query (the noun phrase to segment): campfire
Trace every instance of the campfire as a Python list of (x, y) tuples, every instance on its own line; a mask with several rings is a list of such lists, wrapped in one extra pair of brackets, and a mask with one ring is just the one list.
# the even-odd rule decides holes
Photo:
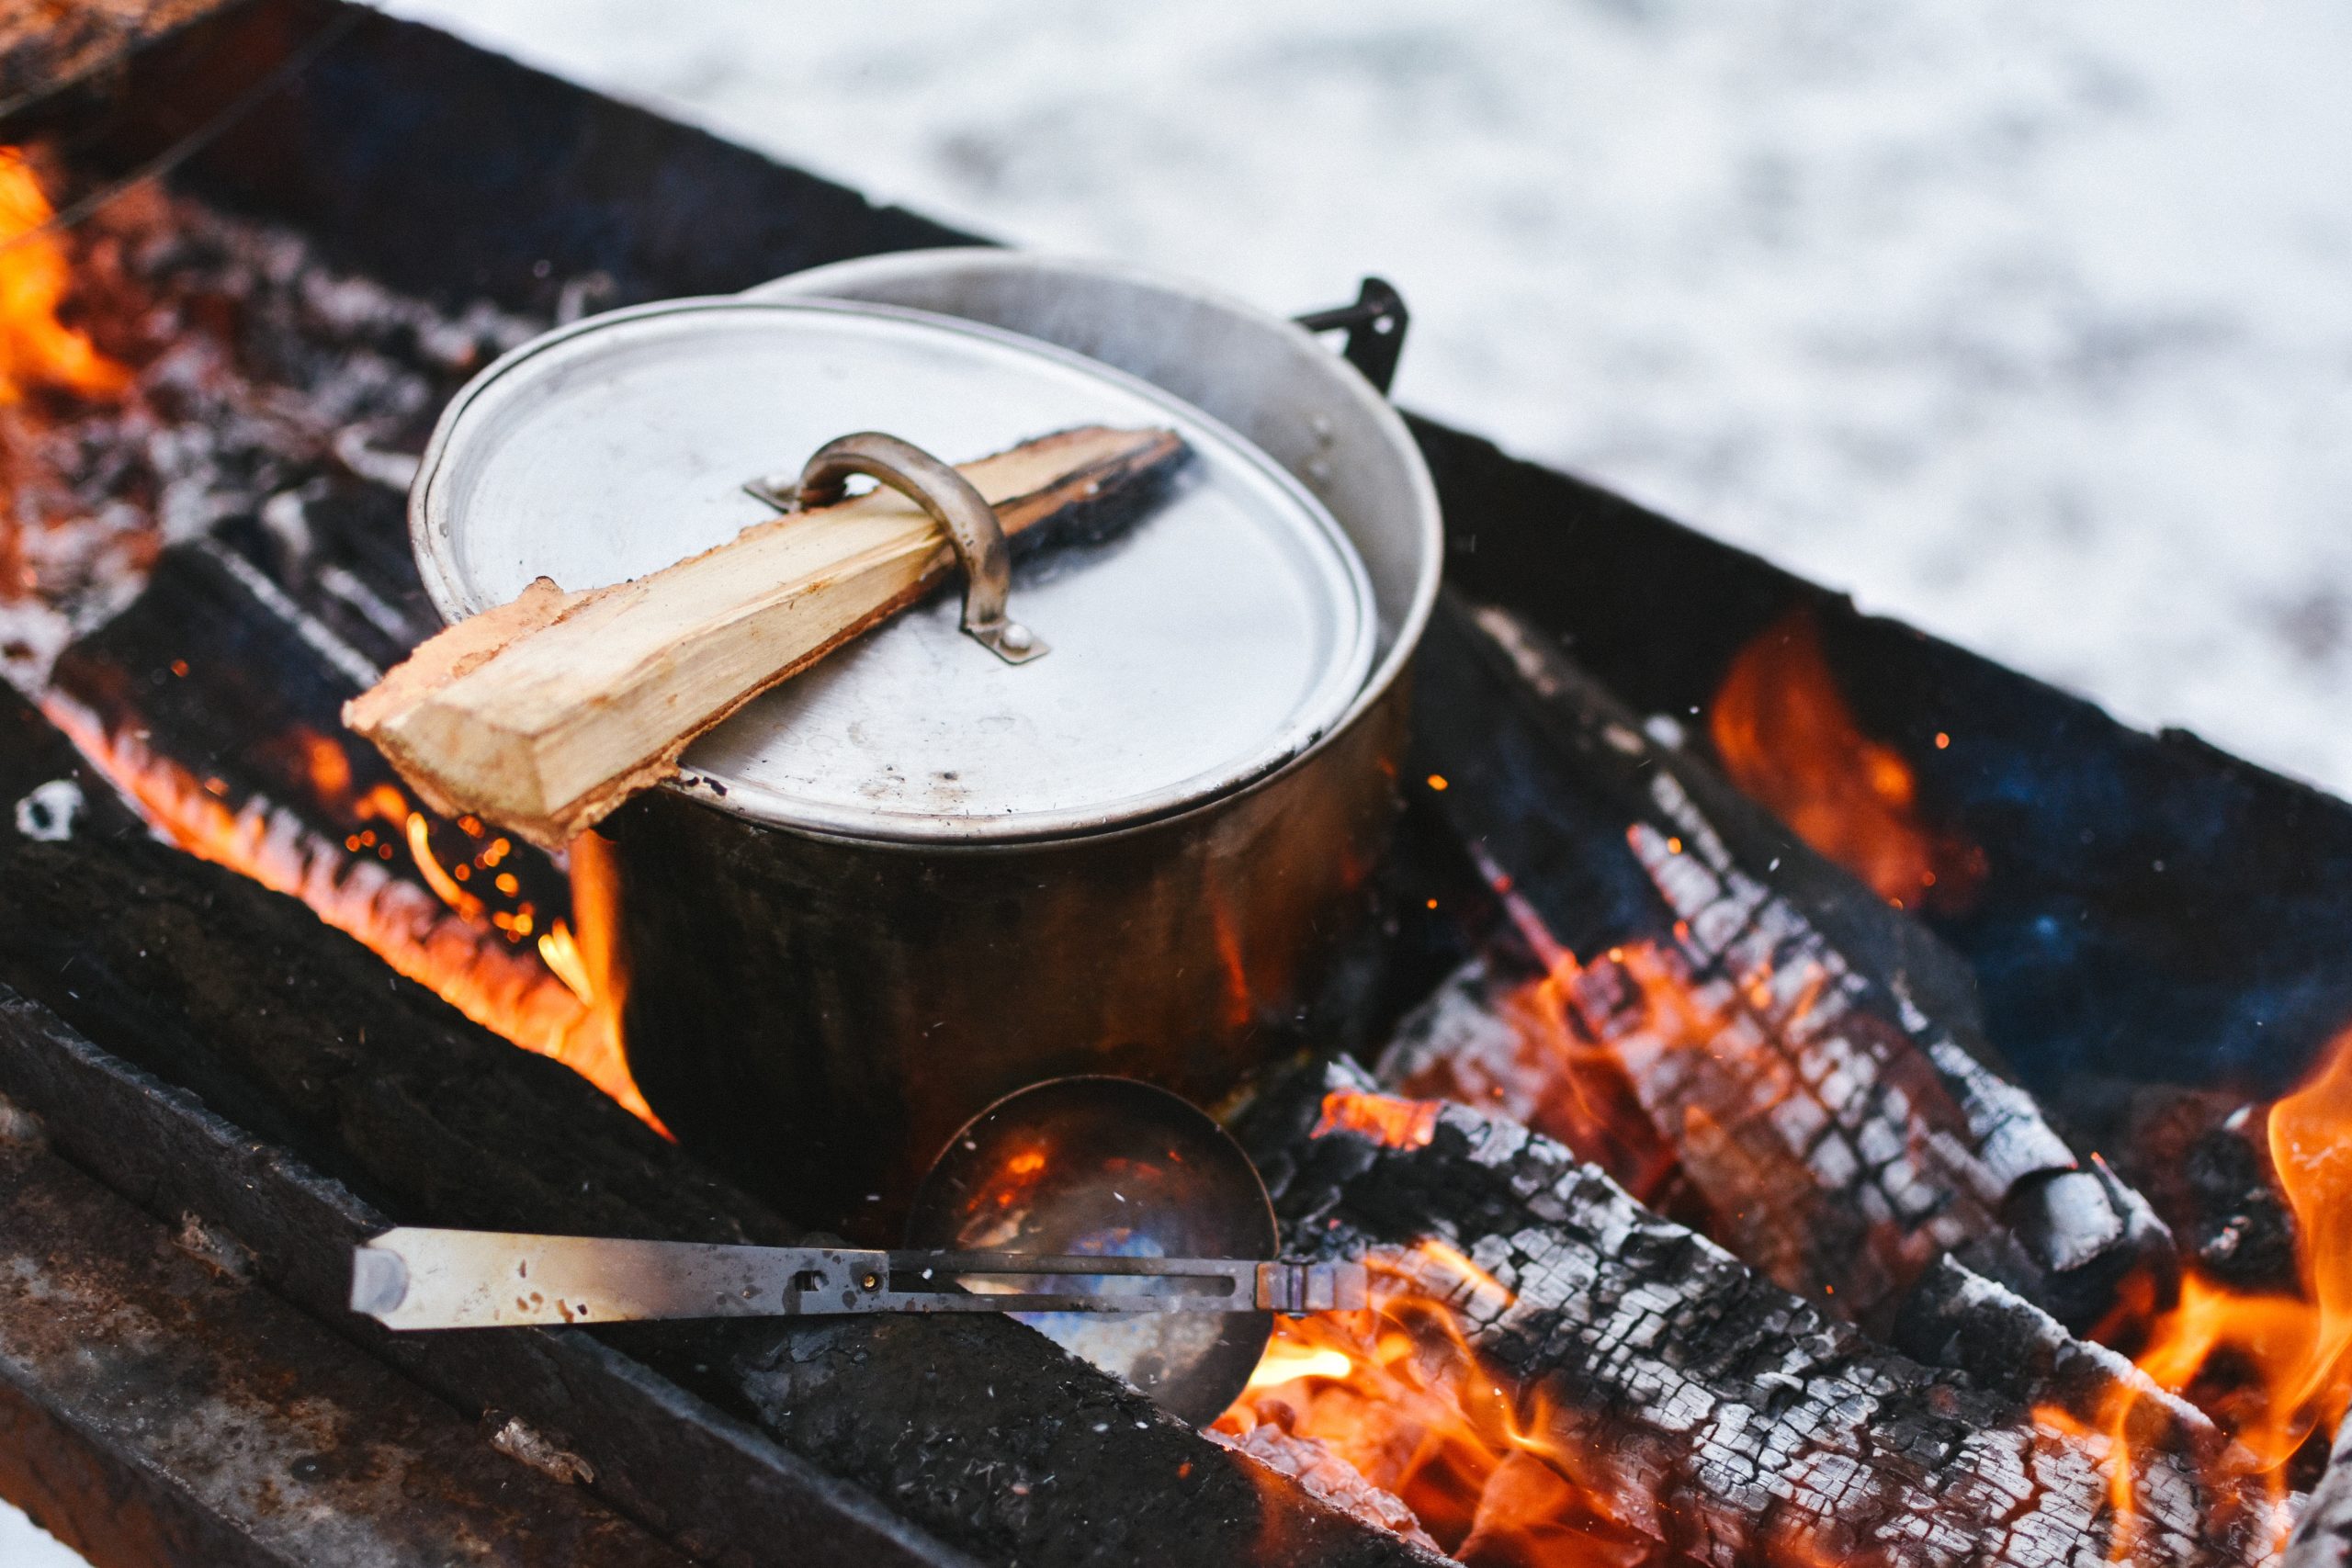
[[(469, 817), (447, 821), (418, 808), (368, 749), (316, 713), (288, 717), (276, 733), (200, 738), (201, 771), (163, 741), (175, 714), (236, 699), (237, 673), (217, 671), (200, 649), (140, 647), (114, 660), (71, 641), (147, 589), (167, 548), (187, 553), (181, 572), (223, 571), (254, 589), (249, 614), (277, 623), (256, 630), (300, 638), (339, 673), (369, 675), (380, 644), (401, 650), (427, 628), (414, 607), (391, 602), (312, 535), (311, 508), (352, 504), (336, 489), (403, 480), (413, 463), (368, 444), (428, 419), (461, 376), (528, 335), (535, 324), (487, 311), (454, 320), (322, 266), (292, 234), (269, 232), (142, 188), (61, 234), (33, 164), (14, 148), (0, 156), (0, 327), (7, 333), (0, 438), (16, 501), (0, 555), (13, 569), (1, 607), (11, 673), (105, 775), (178, 846), (292, 897), (485, 1026), (571, 1066), (650, 1121), (621, 1058), (603, 931), (574, 932), (562, 873), (537, 852)], [(263, 539), (243, 551), (207, 531), (259, 494)], [(586, 887), (573, 897), (593, 926), (601, 906), (593, 843), (569, 858)], [(163, 673), (209, 696), (151, 696)], [(128, 660), (171, 653), (161, 671)]]
[[(1351, 992), (1296, 1033), (1267, 1026), (1269, 1067), (1221, 1111), (1267, 1180), (1288, 1257), (1368, 1264), (1369, 1306), (1283, 1317), (1245, 1393), (1199, 1435), (1022, 1330), (958, 1319), (652, 1330), (546, 1340), (580, 1397), (552, 1398), (529, 1350), (403, 1347), (336, 1323), (547, 1476), (585, 1487), (639, 1529), (714, 1561), (764, 1561), (723, 1504), (677, 1501), (700, 1468), (758, 1498), (752, 1529), (838, 1517), (845, 1558), (1083, 1562), (1081, 1520), (1147, 1520), (1120, 1540), (1216, 1560), (1570, 1564), (2341, 1562), (2352, 1471), (2328, 1455), (2352, 1391), (2352, 1032), (2287, 1074), (2040, 1070), (1999, 958), (2022, 931), (2003, 845), (1953, 799), (1946, 770), (1994, 740), (1922, 710), (1897, 734), (1816, 604), (1747, 615), (1699, 694), (1639, 690), (1637, 637), (1606, 629), (1564, 647), (1456, 542), (1465, 570), (1420, 655), (1405, 824)], [(551, 323), (610, 300), (610, 276), (546, 267), (532, 297), (393, 288), (299, 229), (152, 179), (58, 209), (96, 186), (62, 142), (0, 151), (0, 664), (64, 762), (5, 770), (18, 838), (4, 1001), (28, 1009), (0, 1089), (50, 1120), (56, 1147), (134, 1197), (171, 1184), (131, 1126), (160, 1148), (277, 1148), (260, 1175), (188, 1175), (187, 1224), (207, 1235), (253, 1222), (240, 1269), (322, 1318), (338, 1309), (296, 1214), (342, 1246), (382, 1221), (778, 1243), (799, 1233), (677, 1148), (629, 1075), (612, 850), (594, 830), (552, 855), (479, 816), (435, 812), (337, 716), (438, 626), (402, 538), (402, 501), (433, 419), (470, 374)], [(605, 1105), (481, 1040), (401, 981), (600, 1090)], [(259, 890), (288, 897), (373, 956), (311, 957), (317, 939)], [(1434, 434), (1450, 487), (1502, 460)], [(1251, 1020), (1250, 973), (1233, 952), (1222, 1022)]]

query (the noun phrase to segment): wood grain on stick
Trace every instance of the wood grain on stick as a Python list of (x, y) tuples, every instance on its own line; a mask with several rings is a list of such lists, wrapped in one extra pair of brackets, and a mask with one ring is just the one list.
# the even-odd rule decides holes
[[(570, 592), (542, 577), (514, 601), (447, 629), (345, 709), (345, 723), (377, 745), (427, 802), (447, 814), (479, 814), (547, 848), (559, 848), (632, 795), (673, 774), (684, 747), (755, 696), (922, 596), (955, 566), (944, 531), (912, 500), (879, 488), (857, 498), (753, 525), (727, 543), (629, 582)], [(1174, 468), (1186, 448), (1170, 431), (1085, 427), (1047, 435), (958, 468), (991, 504), (1007, 536), (1135, 496)]]

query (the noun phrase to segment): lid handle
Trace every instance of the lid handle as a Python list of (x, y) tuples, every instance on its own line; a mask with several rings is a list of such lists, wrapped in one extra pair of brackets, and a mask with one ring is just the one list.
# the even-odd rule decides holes
[[(1049, 651), (1043, 640), (1006, 614), (1011, 573), (1010, 549), (993, 508), (969, 480), (949, 465), (901, 438), (869, 431), (830, 441), (809, 457), (791, 494), (787, 510), (804, 510), (838, 503), (850, 476), (864, 474), (913, 500), (944, 529), (967, 579), (961, 629), (1011, 664), (1024, 663)], [(769, 481), (749, 488), (763, 500), (782, 504), (781, 488)]]

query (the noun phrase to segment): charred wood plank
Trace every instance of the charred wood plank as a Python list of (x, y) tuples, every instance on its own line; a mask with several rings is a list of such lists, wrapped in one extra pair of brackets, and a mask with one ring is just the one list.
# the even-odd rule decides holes
[(533, 1048), (560, 1056), (620, 1097), (636, 1093), (605, 1035), (578, 995), (550, 970), (523, 930), (553, 931), (570, 907), (564, 876), (538, 849), (417, 808), (381, 757), (341, 730), (339, 705), (361, 685), (319, 650), (344, 645), (259, 555), (221, 536), (165, 548), (135, 602), (59, 655), (40, 700), (43, 709), (162, 831), (185, 849), (233, 864), (371, 944), (401, 972), (434, 986), (465, 1012)]
[(589, 1460), (599, 1495), (702, 1561), (733, 1565), (765, 1562), (763, 1541), (796, 1540), (806, 1561), (887, 1564), (956, 1564), (969, 1560), (899, 1520), (859, 1489), (837, 1480), (621, 1352), (583, 1335), (396, 1337), (346, 1312), (350, 1248), (389, 1225), (387, 1217), (266, 1141), (213, 1113), (196, 1097), (96, 1048), (45, 1010), (0, 986), (0, 1090), (40, 1110), (59, 1150), (153, 1214), (192, 1215), (250, 1251), (258, 1278), (462, 1409), (509, 1411)]
[[(0, 1490), (100, 1568), (204, 1568), (334, 1562), (354, 1568), (441, 1568), (460, 1563), (509, 1568), (684, 1568), (686, 1559), (582, 1490), (508, 1457), (525, 1428), (500, 1424), (489, 1432), (246, 1278), (243, 1250), (187, 1221), (178, 1235), (40, 1147), (34, 1118), (0, 1100)], [(541, 1466), (560, 1468), (560, 1456), (534, 1451)]]
[(1536, 982), (1549, 987), (1564, 1044), (1610, 1058), (1661, 1143), (1708, 1203), (1717, 1237), (1785, 1285), (1882, 1329), (1912, 1281), (1937, 1258), (1956, 1250), (2077, 1325), (2103, 1311), (2115, 1281), (2135, 1266), (2168, 1267), (2169, 1239), (2144, 1202), (2094, 1162), (2080, 1161), (2026, 1094), (1994, 1069), (1965, 970), (1921, 928), (1795, 840), (1696, 759), (1663, 744), (1541, 634), (1501, 612), (1444, 601), (1419, 666), (1425, 699), (1419, 738), (1430, 770), (1448, 782), (1437, 804), (1487, 858), (1532, 966), (1513, 973), (1493, 954), (1403, 1032), (1380, 1069), (1407, 1091), (1457, 1093), (1543, 1124), (1543, 1098), (1559, 1093), (1560, 1069), (1531, 1076), (1526, 1022), (1506, 1018), (1508, 999)]
[[(50, 843), (0, 830), (0, 982), (61, 1015), (67, 1031), (16, 1024), (0, 1055), (7, 1090), (40, 1109), (72, 1100), (136, 1111), (54, 1116), (74, 1154), (116, 1186), (172, 1208), (202, 1196), (292, 1297), (354, 1335), (366, 1327), (341, 1309), (345, 1280), (318, 1261), (362, 1222), (292, 1176), (288, 1156), (399, 1223), (717, 1240), (797, 1240), (790, 1224), (708, 1173), (566, 1069), (492, 1038), (286, 899), (134, 833), (94, 830)], [(698, 1479), (659, 1467), (627, 1495), (627, 1510), (718, 1561), (943, 1561), (937, 1541), (989, 1561), (1029, 1563), (1413, 1562), (1411, 1548), (1316, 1505), (1295, 1486), (1161, 1416), (1148, 1402), (1014, 1323), (957, 1318), (621, 1327), (600, 1331), (442, 1337), (403, 1347), (401, 1364), (453, 1401), (515, 1409), (563, 1447), (599, 1461), (599, 1488), (615, 1496), (630, 1455), (651, 1466), (663, 1431), (690, 1437), (692, 1461), (718, 1467)], [(158, 1159), (153, 1151), (258, 1138), (276, 1147), (235, 1161)], [(199, 1096), (132, 1095), (107, 1054)], [(740, 1435), (696, 1414), (695, 1395), (747, 1424)], [(0, 759), (0, 795), (13, 788), (11, 757)]]
[[(1312, 1094), (1268, 1104), (1250, 1132), (1295, 1247), (1367, 1256), (1403, 1290), (1450, 1304), (1473, 1348), (1546, 1426), (1538, 1441), (1555, 1443), (1644, 1512), (1636, 1517), (1668, 1562), (1788, 1561), (1924, 1565), (2077, 1563), (2108, 1556), (2146, 1564), (2254, 1562), (2267, 1559), (2284, 1528), (2261, 1487), (2175, 1448), (2123, 1452), (2110, 1438), (2038, 1418), (2021, 1403), (1880, 1348), (1689, 1230), (1645, 1212), (1603, 1174), (1547, 1138), (1457, 1105), (1428, 1106), (1395, 1145), (1350, 1130), (1344, 1116), (1317, 1136)], [(1314, 1087), (1351, 1094), (1369, 1080), (1338, 1069)], [(1428, 1247), (1435, 1240), (1467, 1260), (1467, 1269)]]
[[(370, 682), (380, 662), (404, 656), (407, 647), (380, 631), (364, 651), (322, 613), (338, 604), (250, 536), (258, 531), (223, 526), (201, 539), (164, 548), (135, 601), (57, 656), (42, 700), (70, 705), (87, 728), (77, 739), (93, 750), (137, 745), (143, 755), (175, 762), (233, 816), (254, 811), (295, 818), (278, 835), (301, 836), (344, 876), (372, 860), (374, 874), (401, 883), (432, 911), (446, 912), (403, 830), (412, 806), (389, 763), (342, 729), (340, 706)], [(562, 912), (568, 894), (562, 874), (534, 847), (514, 846), (499, 856), (496, 870), (514, 879), (515, 894), (504, 897), (484, 867), (471, 866), (460, 896), (483, 912), (532, 905), (548, 917)], [(465, 865), (482, 845), (427, 809), (424, 846), (440, 868)], [(393, 592), (383, 577), (342, 570), (349, 592), (378, 599)], [(305, 522), (302, 536), (318, 549), (326, 526)], [(405, 635), (410, 620), (405, 609), (389, 625)], [(305, 516), (329, 514), (324, 501), (302, 508)], [(186, 839), (195, 824), (176, 819), (169, 824)], [(135, 759), (125, 756), (122, 774), (139, 776)]]

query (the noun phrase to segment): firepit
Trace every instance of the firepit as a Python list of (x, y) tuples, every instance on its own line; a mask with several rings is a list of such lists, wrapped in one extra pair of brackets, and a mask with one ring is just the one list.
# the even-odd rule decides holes
[[(393, 1224), (780, 1247), (804, 1241), (789, 1182), (752, 1196), (666, 1136), (628, 1075), (614, 883), (592, 837), (552, 857), (478, 818), (435, 814), (338, 721), (339, 707), (437, 626), (405, 545), (402, 496), (441, 404), (490, 358), (560, 320), (963, 237), (411, 27), (319, 0), (259, 0), (202, 18), (13, 113), (0, 165), (0, 445), (14, 503), (0, 542), (0, 1096), (7, 1305), (0, 1321), (0, 1488), (103, 1562), (322, 1560), (621, 1562), (1858, 1563), (2338, 1562), (2352, 1469), (2326, 1464), (2346, 1393), (2338, 1032), (2352, 1022), (2352, 810), (2172, 734), (2154, 738), (1466, 435), (1416, 423), (1446, 513), (1449, 589), (1417, 661), (1397, 842), (1363, 885), (1376, 905), (1314, 997), (1217, 1021), (1260, 1064), (1221, 1114), (1264, 1174), (1290, 1255), (1369, 1266), (1372, 1306), (1283, 1319), (1248, 1392), (1199, 1431), (1017, 1324), (958, 1314), (390, 1335), (348, 1310), (350, 1249)], [(211, 1465), (185, 1439), (209, 1379), (251, 1472)], [(64, 1301), (89, 1325), (106, 1378), (22, 1325)]]

